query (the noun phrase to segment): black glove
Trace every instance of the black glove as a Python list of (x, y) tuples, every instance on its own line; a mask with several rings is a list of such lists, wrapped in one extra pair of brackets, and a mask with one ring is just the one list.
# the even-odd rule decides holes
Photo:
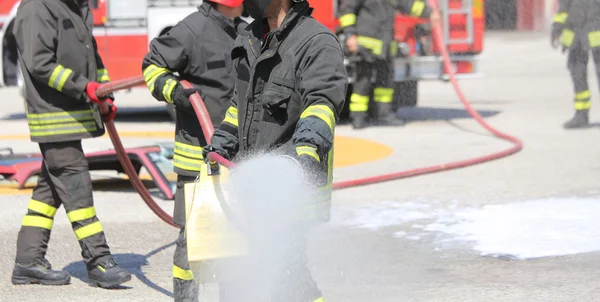
[(214, 152), (224, 157), (225, 159), (230, 160), (230, 159), (226, 153), (228, 153), (222, 150), (218, 150), (211, 145), (208, 145), (203, 148), (202, 156), (203, 154), (204, 162), (207, 163), (208, 161), (208, 154)]
[(178, 84), (173, 93), (173, 102), (177, 108), (186, 111), (190, 110), (193, 111), (193, 108), (189, 99), (190, 96), (196, 92), (200, 92), (195, 88), (190, 89), (186, 89), (180, 84)]
[(558, 47), (560, 44), (560, 37), (561, 37), (564, 26), (562, 24), (558, 23), (553, 23), (552, 25), (551, 38), (551, 44), (553, 48), (558, 48)]

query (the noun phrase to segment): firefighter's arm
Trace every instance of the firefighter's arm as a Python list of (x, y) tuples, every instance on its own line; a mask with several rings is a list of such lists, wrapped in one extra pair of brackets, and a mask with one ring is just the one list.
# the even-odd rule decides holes
[(353, 35), (357, 33), (356, 26), (356, 20), (360, 10), (363, 5), (365, 0), (342, 0), (339, 11), (340, 15), (338, 19), (340, 26), (344, 33), (348, 35)]
[(302, 99), (301, 114), (292, 138), (298, 157), (307, 156), (321, 163), (333, 146), (335, 127), (345, 101), (348, 80), (343, 61), (343, 53), (336, 38), (332, 34), (321, 33), (311, 39), (300, 51), (299, 71), (300, 75), (299, 91)]
[(204, 157), (207, 158), (207, 152), (216, 152), (229, 160), (235, 157), (239, 149), (238, 130), (238, 112), (236, 100), (237, 100), (237, 88), (234, 88), (234, 92), (228, 109), (223, 120), (212, 136), (210, 145), (204, 151)]
[(433, 11), (431, 7), (427, 4), (426, 0), (398, 0), (397, 3), (397, 9), (403, 14), (419, 18), (428, 18), (432, 15)]
[(142, 70), (145, 81), (151, 93), (157, 100), (172, 103), (175, 90), (180, 85), (173, 73), (178, 72), (183, 72), (188, 65), (190, 52), (193, 51), (194, 34), (187, 24), (179, 22), (167, 33), (152, 40), (149, 51), (144, 58), (142, 64)]
[(558, 24), (564, 25), (568, 19), (568, 15), (571, 3), (572, 0), (559, 0), (559, 7), (557, 12), (553, 18), (553, 23)]
[(93, 39), (93, 43), (95, 54), (95, 58), (97, 69), (97, 81), (101, 83), (103, 83), (110, 82), (110, 78), (107, 70), (98, 51), (97, 41), (96, 40), (94, 36)]
[(23, 59), (27, 69), (35, 80), (45, 84), (65, 94), (77, 99), (84, 101), (86, 100), (85, 90), (89, 80), (80, 74), (62, 65), (57, 63), (55, 50), (57, 46), (58, 30), (59, 21), (57, 19), (41, 1), (31, 1), (20, 8), (21, 14), (15, 21), (14, 32), (19, 52)]
[(551, 33), (551, 44), (554, 48), (558, 48), (561, 43), (561, 34), (562, 36), (562, 44), (566, 47), (570, 46), (574, 38), (574, 33), (570, 30), (565, 30), (566, 23), (569, 16), (569, 12), (572, 0), (559, 0), (559, 7), (557, 12), (553, 18), (552, 28)]

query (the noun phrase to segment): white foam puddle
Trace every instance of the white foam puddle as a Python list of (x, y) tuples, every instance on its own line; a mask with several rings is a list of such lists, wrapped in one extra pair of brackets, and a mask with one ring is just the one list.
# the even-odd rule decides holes
[(412, 202), (408, 203), (380, 202), (353, 210), (354, 217), (344, 223), (352, 226), (374, 230), (390, 227), (399, 229), (391, 235), (399, 239), (420, 240), (427, 236), (433, 235), (435, 244), (443, 248), (467, 244), (483, 255), (493, 256), (502, 255), (517, 259), (526, 259), (600, 251), (600, 199), (588, 198), (554, 198), (533, 201), (498, 205), (489, 205), (478, 208), (460, 208), (455, 205), (445, 207), (437, 203)]

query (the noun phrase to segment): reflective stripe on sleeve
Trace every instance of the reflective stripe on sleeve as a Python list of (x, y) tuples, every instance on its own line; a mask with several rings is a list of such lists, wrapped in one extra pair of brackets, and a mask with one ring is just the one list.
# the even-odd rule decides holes
[(318, 154), (317, 153), (317, 148), (309, 146), (299, 146), (295, 148), (298, 156), (305, 155), (311, 156), (312, 157), (318, 161), (320, 162), (320, 159)]
[(339, 22), (341, 27), (345, 27), (353, 25), (356, 23), (356, 15), (351, 13), (343, 15), (339, 18)]
[(418, 0), (414, 2), (411, 10), (410, 15), (416, 17), (421, 17), (425, 7), (425, 2), (421, 1), (422, 0)]
[(64, 86), (69, 77), (73, 72), (71, 69), (66, 68), (61, 65), (57, 65), (59, 66), (55, 67), (52, 73), (48, 83), (48, 86), (55, 89), (61, 92)]
[(238, 126), (238, 110), (236, 107), (232, 106), (230, 106), (227, 111), (224, 119), (223, 122), (229, 123), (237, 128)]

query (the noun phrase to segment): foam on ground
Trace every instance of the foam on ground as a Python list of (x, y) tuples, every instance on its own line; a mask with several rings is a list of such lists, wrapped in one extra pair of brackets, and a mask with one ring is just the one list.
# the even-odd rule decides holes
[(600, 211), (600, 199), (592, 198), (552, 198), (510, 204), (488, 205), (478, 208), (461, 208), (455, 205), (445, 207), (438, 203), (411, 202), (407, 203), (387, 202), (380, 202), (353, 210), (354, 217), (344, 223), (353, 226), (373, 230), (391, 227), (399, 230), (393, 233), (393, 237), (412, 240), (420, 240), (430, 235), (434, 235), (434, 242), (437, 246), (446, 248), (467, 245), (482, 255), (491, 256), (503, 255), (515, 259), (527, 259), (552, 256), (558, 256), (600, 251), (600, 220), (597, 215)]

